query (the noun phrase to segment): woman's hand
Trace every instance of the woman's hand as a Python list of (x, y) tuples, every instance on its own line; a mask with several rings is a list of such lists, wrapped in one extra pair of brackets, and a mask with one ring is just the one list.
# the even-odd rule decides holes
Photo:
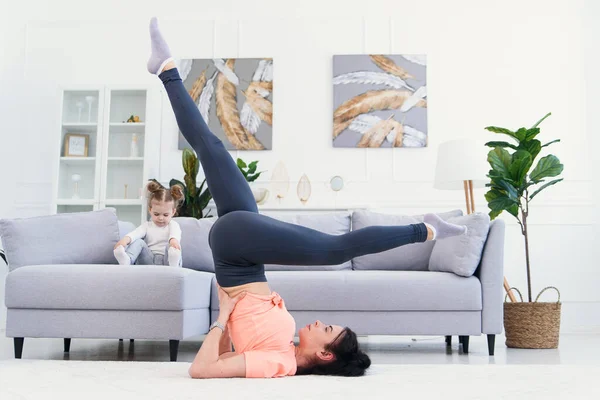
[(124, 237), (124, 238), (120, 240), (115, 244), (114, 249), (115, 249), (120, 246), (127, 247), (127, 246), (131, 241), (131, 239), (127, 236)]
[(181, 250), (180, 244), (178, 240), (174, 238), (171, 238), (169, 242), (170, 246), (176, 249)]
[(217, 284), (218, 291), (219, 305), (220, 314), (219, 319), (224, 321), (228, 321), (230, 316), (238, 302), (246, 295), (246, 292), (243, 292), (232, 298)]

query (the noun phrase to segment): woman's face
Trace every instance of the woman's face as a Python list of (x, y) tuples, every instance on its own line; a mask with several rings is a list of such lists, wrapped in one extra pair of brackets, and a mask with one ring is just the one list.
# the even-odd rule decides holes
[(334, 341), (344, 329), (343, 327), (336, 325), (327, 325), (318, 320), (313, 323), (306, 326), (300, 329), (298, 334), (299, 338), (299, 347), (309, 353), (315, 353), (320, 359), (328, 359), (322, 355), (324, 354), (326, 345)]

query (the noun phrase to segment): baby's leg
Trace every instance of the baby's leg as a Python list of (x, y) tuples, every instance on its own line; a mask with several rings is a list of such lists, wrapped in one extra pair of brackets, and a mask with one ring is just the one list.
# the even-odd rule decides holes
[(118, 262), (119, 265), (131, 265), (131, 261), (132, 262), (130, 257), (126, 252), (125, 248), (122, 246), (117, 246), (119, 247), (115, 248), (113, 252), (115, 257)]
[(147, 243), (142, 239), (138, 239), (129, 244), (125, 250), (121, 245), (114, 252), (115, 256), (121, 265), (128, 265), (132, 264), (141, 265), (153, 265), (154, 256), (148, 247)]
[(165, 258), (165, 265), (167, 265), (175, 267), (181, 267), (182, 265), (182, 254), (181, 250), (175, 248), (170, 246), (171, 245), (167, 245), (167, 248), (165, 254), (168, 254)]
[(168, 265), (172, 267), (180, 267), (183, 263), (183, 258), (180, 250), (179, 250), (167, 243), (165, 247), (165, 256), (163, 260), (163, 265)]

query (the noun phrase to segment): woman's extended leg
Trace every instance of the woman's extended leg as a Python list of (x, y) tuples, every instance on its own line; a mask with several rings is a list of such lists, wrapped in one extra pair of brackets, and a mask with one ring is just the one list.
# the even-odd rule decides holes
[[(254, 197), (246, 180), (220, 139), (211, 132), (202, 117), (196, 105), (185, 88), (176, 68), (169, 68), (169, 63), (162, 64), (171, 57), (169, 49), (161, 35), (154, 17), (150, 25), (150, 29), (152, 44), (152, 53), (148, 66), (150, 73), (155, 67), (158, 69), (154, 73), (160, 72), (159, 77), (162, 81), (166, 90), (180, 130), (185, 138), (196, 152), (204, 172), (208, 188), (216, 204), (218, 216), (222, 216), (232, 211), (241, 210), (257, 213), (258, 211)], [(165, 69), (158, 70), (161, 66)]]
[[(340, 264), (355, 257), (387, 250), (408, 244), (427, 241), (428, 235), (428, 226), (424, 223), (399, 226), (373, 226), (360, 229), (341, 235), (330, 235), (306, 227), (287, 223), (259, 214), (241, 211), (230, 213), (215, 223), (211, 232), (210, 242), (215, 260), (217, 279), (225, 282), (221, 286), (234, 286), (257, 281), (264, 281), (264, 264), (301, 265), (331, 265)], [(439, 238), (462, 234), (466, 231), (466, 227), (446, 223), (440, 219), (427, 217), (425, 221), (430, 221), (438, 226), (428, 225), (434, 229), (445, 234)]]
[(300, 265), (332, 265), (339, 264), (361, 255), (380, 252), (411, 243), (422, 242), (427, 239), (427, 229), (425, 224), (419, 224), (399, 226), (371, 226), (340, 235), (331, 235), (299, 225), (291, 224), (259, 214), (244, 212), (233, 212), (215, 223), (211, 235), (211, 245), (214, 254), (234, 263)]

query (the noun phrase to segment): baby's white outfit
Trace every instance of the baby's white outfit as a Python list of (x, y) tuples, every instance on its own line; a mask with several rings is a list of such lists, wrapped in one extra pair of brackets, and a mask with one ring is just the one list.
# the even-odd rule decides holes
[(172, 220), (167, 225), (160, 227), (151, 220), (143, 223), (133, 231), (126, 235), (131, 239), (131, 243), (124, 250), (120, 245), (115, 251), (115, 256), (120, 264), (128, 264), (127, 261), (131, 264), (142, 265), (160, 265), (181, 266), (182, 262), (181, 251), (170, 246), (169, 241), (173, 238), (181, 243), (181, 229), (178, 223)]

